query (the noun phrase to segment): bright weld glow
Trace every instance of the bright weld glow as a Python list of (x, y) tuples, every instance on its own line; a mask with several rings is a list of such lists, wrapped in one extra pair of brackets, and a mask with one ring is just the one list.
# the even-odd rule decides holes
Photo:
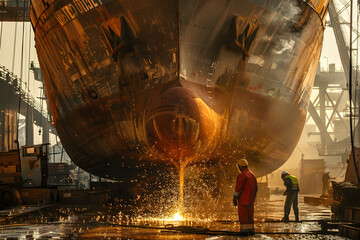
[(174, 214), (173, 219), (175, 221), (181, 221), (185, 219), (180, 215), (180, 213), (179, 212), (178, 212)]
[(194, 222), (194, 220), (197, 224), (204, 223), (208, 223), (217, 220), (217, 218), (215, 217), (210, 217), (206, 218), (202, 217), (195, 217), (187, 216), (186, 214), (179, 210), (178, 210), (173, 214), (169, 216), (155, 217), (145, 217), (139, 216), (132, 222), (135, 224), (155, 224), (159, 225), (175, 222), (179, 223), (180, 222), (184, 222), (186, 225), (186, 222)]

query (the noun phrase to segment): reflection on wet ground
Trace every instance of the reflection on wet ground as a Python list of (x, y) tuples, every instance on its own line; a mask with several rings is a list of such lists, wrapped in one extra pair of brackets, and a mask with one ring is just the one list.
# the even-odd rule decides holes
[[(220, 210), (222, 212), (216, 214), (217, 218), (204, 214), (204, 218), (194, 219), (188, 218), (182, 221), (171, 219), (140, 216), (126, 211), (123, 206), (106, 205), (100, 208), (92, 207), (74, 207), (58, 208), (54, 206), (47, 209), (48, 210), (40, 209), (30, 215), (8, 220), (6, 224), (0, 226), (0, 238), (3, 239), (208, 239), (239, 239), (243, 238), (250, 239), (346, 239), (338, 236), (325, 235), (312, 233), (312, 231), (320, 231), (320, 226), (318, 222), (312, 220), (331, 219), (331, 212), (329, 208), (320, 206), (311, 206), (303, 202), (303, 196), (299, 196), (300, 218), (304, 222), (291, 222), (285, 223), (277, 221), (283, 217), (284, 196), (274, 195), (268, 200), (258, 201), (255, 211), (255, 229), (258, 234), (246, 237), (238, 236), (231, 236), (234, 232), (238, 231), (240, 227), (237, 221), (236, 208), (231, 205), (231, 199), (229, 199), (229, 204)], [(167, 224), (193, 226), (200, 226), (216, 231), (222, 231), (232, 233), (229, 235), (223, 235), (219, 233), (206, 235), (186, 233), (181, 233), (164, 227)], [(288, 232), (297, 234), (279, 234)], [(289, 219), (294, 218), (292, 212)]]

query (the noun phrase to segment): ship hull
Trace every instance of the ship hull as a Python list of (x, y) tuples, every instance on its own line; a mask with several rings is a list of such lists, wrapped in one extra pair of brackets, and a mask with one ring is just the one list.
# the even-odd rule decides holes
[(259, 176), (267, 174), (281, 166), (289, 157), (297, 143), (303, 127), (317, 65), (321, 51), (324, 19), (327, 9), (327, 1), (323, 1), (316, 7), (311, 2), (293, 1), (220, 1), (216, 0), (198, 1), (168, 1), (162, 0), (142, 1), (93, 0), (45, 1), (32, 0), (31, 18), (35, 33), (37, 49), (56, 129), (67, 152), (73, 161), (82, 168), (96, 175), (121, 180), (137, 179), (163, 170), (172, 171), (188, 165), (203, 163), (218, 163), (225, 172), (241, 157), (247, 158), (253, 171)]

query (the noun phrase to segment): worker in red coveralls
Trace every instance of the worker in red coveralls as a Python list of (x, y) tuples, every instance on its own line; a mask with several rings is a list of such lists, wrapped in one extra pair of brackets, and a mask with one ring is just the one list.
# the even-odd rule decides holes
[(242, 235), (251, 235), (255, 234), (254, 229), (254, 205), (256, 197), (257, 191), (257, 181), (255, 175), (250, 171), (248, 167), (248, 163), (246, 159), (241, 159), (237, 162), (237, 166), (240, 172), (237, 178), (233, 200), (234, 205), (238, 207), (238, 213), (240, 224), (240, 231)]

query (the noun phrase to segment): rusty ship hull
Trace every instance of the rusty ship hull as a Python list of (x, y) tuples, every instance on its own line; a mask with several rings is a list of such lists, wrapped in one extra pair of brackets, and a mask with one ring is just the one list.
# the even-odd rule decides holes
[(176, 1), (160, 0), (32, 0), (30, 16), (35, 33), (36, 46), (49, 100), (54, 123), (64, 147), (71, 158), (78, 166), (96, 175), (121, 180), (133, 179), (146, 175), (151, 169), (158, 172), (162, 169), (180, 169), (184, 166), (200, 163), (217, 163), (225, 169), (242, 157), (246, 157), (257, 177), (268, 174), (283, 164), (290, 156), (298, 141), (304, 124), (312, 87), (321, 50), (325, 17), (329, 1), (279, 0), (275, 1), (255, 0), (198, 0), (180, 0)]

